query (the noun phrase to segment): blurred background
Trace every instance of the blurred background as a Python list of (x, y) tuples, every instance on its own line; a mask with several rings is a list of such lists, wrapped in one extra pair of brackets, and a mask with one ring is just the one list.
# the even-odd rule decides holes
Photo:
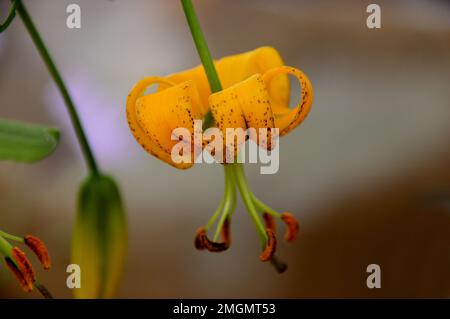
[[(287, 273), (279, 275), (270, 266), (259, 261), (258, 237), (242, 203), (238, 204), (233, 221), (231, 249), (221, 254), (211, 254), (193, 249), (193, 237), (196, 229), (207, 221), (221, 199), (223, 186), (223, 169), (218, 165), (199, 165), (187, 171), (178, 171), (144, 152), (131, 135), (125, 117), (125, 99), (131, 87), (144, 76), (168, 74), (198, 65), (199, 61), (179, 1), (113, 0), (48, 0), (24, 1), (64, 77), (78, 107), (89, 138), (102, 168), (116, 177), (122, 190), (127, 210), (130, 236), (128, 261), (118, 298), (194, 298), (427, 297), (450, 297), (450, 6), (448, 1), (376, 1), (382, 9), (382, 29), (371, 30), (366, 27), (366, 7), (373, 1), (277, 0), (193, 1), (213, 55), (217, 58), (267, 45), (277, 47), (287, 64), (300, 68), (311, 78), (315, 91), (315, 101), (309, 118), (296, 130), (280, 141), (280, 171), (274, 175), (260, 175), (258, 164), (246, 165), (248, 179), (256, 194), (275, 209), (294, 213), (301, 222), (301, 235), (294, 244), (279, 243), (278, 256), (290, 264)], [(0, 162), (0, 229), (16, 234), (32, 233), (47, 241), (55, 266), (48, 272), (39, 271), (38, 275), (56, 297), (70, 297), (65, 270), (69, 263), (71, 232), (75, 215), (77, 189), (85, 174), (85, 166), (62, 100), (20, 20), (16, 18), (11, 27), (0, 36), (0, 117), (57, 126), (62, 130), (61, 144), (50, 158), (32, 166)], [(0, 266), (0, 297), (35, 298), (38, 294), (25, 294), (5, 268)], [(66, 27), (66, 6), (75, 2), (81, 6), (82, 28), (71, 30)], [(366, 266), (373, 263), (380, 264), (382, 288), (369, 290), (366, 285)], [(1, 17), (6, 16), (10, 1), (0, 0)]]

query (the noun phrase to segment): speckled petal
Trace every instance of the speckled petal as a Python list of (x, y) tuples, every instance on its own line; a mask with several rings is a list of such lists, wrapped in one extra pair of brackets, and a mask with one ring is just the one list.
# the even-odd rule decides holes
[(273, 85), (274, 81), (280, 76), (285, 76), (288, 74), (295, 76), (298, 80), (301, 86), (301, 95), (299, 103), (292, 110), (287, 104), (277, 103), (275, 99), (271, 96), (272, 108), (275, 118), (275, 125), (280, 131), (280, 135), (286, 135), (301, 123), (309, 113), (313, 100), (313, 90), (309, 79), (303, 72), (295, 68), (287, 66), (281, 66), (283, 67), (274, 68), (263, 75), (263, 79), (269, 89)]
[[(190, 163), (177, 163), (173, 161), (171, 154), (173, 146), (180, 141), (172, 139), (174, 129), (179, 128), (187, 128), (190, 134), (190, 141), (185, 141), (187, 144), (193, 142), (194, 124), (194, 116), (199, 114), (194, 114), (193, 105), (199, 104), (195, 87), (192, 81), (181, 83), (176, 85), (166, 79), (158, 77), (150, 77), (142, 80), (133, 88), (128, 97), (127, 102), (127, 117), (130, 128), (134, 136), (141, 146), (148, 152), (156, 157), (177, 168), (184, 169), (190, 168), (193, 164), (193, 154), (190, 154), (191, 158)], [(165, 89), (156, 93), (142, 95), (148, 87), (153, 84), (162, 84), (169, 86)], [(193, 148), (191, 144), (191, 153), (193, 153)]]
[[(251, 76), (258, 73), (263, 74), (270, 69), (284, 65), (284, 63), (278, 51), (272, 47), (266, 46), (247, 52), (233, 55), (222, 58), (214, 62), (219, 78), (224, 89), (228, 88), (247, 79)], [(201, 107), (199, 108), (202, 116), (206, 114), (208, 110), (208, 99), (211, 94), (210, 87), (202, 65), (194, 68), (167, 76), (172, 83), (181, 83), (190, 80), (194, 81), (198, 89)], [(289, 105), (289, 83), (287, 75), (282, 75), (275, 78), (268, 90), (272, 100), (278, 105)], [(165, 89), (166, 85), (162, 85), (160, 89)]]

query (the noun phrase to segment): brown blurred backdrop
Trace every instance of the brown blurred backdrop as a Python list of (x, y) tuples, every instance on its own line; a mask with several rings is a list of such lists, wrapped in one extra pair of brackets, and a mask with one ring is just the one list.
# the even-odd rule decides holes
[[(280, 171), (274, 175), (260, 175), (258, 165), (247, 165), (248, 178), (256, 194), (276, 209), (291, 211), (301, 220), (301, 237), (292, 245), (280, 244), (278, 255), (289, 263), (289, 270), (281, 276), (258, 260), (258, 238), (242, 204), (238, 205), (233, 222), (233, 247), (220, 255), (195, 251), (192, 242), (193, 234), (212, 214), (222, 195), (223, 174), (220, 166), (200, 165), (188, 171), (178, 171), (144, 153), (131, 136), (124, 116), (125, 98), (133, 84), (146, 75), (164, 75), (199, 64), (179, 1), (108, 0), (51, 0), (25, 1), (72, 92), (101, 166), (118, 178), (127, 207), (130, 235), (128, 263), (118, 298), (171, 298), (243, 297), (267, 298), (342, 297), (450, 297), (450, 5), (445, 1), (375, 1), (382, 7), (382, 29), (370, 31), (366, 26), (366, 6), (374, 1), (276, 0), (194, 1), (213, 55), (219, 57), (267, 45), (277, 47), (288, 65), (296, 66), (309, 75), (315, 90), (315, 102), (308, 119), (293, 133), (281, 140)], [(71, 297), (65, 285), (65, 267), (69, 262), (71, 229), (75, 214), (77, 188), (85, 173), (84, 165), (62, 101), (20, 20), (16, 19), (8, 30), (0, 36), (0, 117), (53, 125), (62, 129), (62, 143), (51, 157), (34, 166), (0, 162), (0, 228), (15, 234), (35, 233), (47, 242), (54, 259), (54, 269), (38, 274), (57, 297)], [(4, 267), (0, 267), (0, 297), (39, 297), (24, 294)], [(67, 30), (65, 8), (70, 3), (78, 3), (82, 10), (82, 29)], [(382, 273), (382, 289), (369, 290), (366, 286), (366, 266), (372, 263), (380, 264)], [(1, 17), (6, 15), (8, 1), (0, 0)]]

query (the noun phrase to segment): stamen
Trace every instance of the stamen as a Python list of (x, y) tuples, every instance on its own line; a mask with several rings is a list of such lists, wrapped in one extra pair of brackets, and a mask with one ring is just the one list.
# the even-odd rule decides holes
[(285, 222), (287, 226), (287, 230), (285, 234), (285, 240), (289, 242), (293, 242), (296, 238), (299, 230), (299, 223), (296, 219), (291, 213), (285, 212), (281, 214), (281, 219)]
[(275, 256), (273, 256), (270, 260), (271, 264), (274, 266), (278, 273), (283, 273), (287, 270), (288, 266), (287, 264), (281, 261)]
[(230, 225), (230, 217), (227, 217), (224, 222), (221, 230), (221, 234), (223, 242), (229, 247), (231, 244)]
[(272, 230), (274, 233), (275, 235), (276, 231), (276, 224), (275, 220), (273, 216), (267, 213), (264, 213), (263, 216), (263, 218), (265, 222), (266, 228)]
[(5, 260), (7, 266), (17, 279), (20, 285), (26, 293), (27, 292), (31, 292), (34, 285), (30, 285), (25, 278), (23, 274), (18, 268), (14, 262), (8, 257), (6, 257)]
[(17, 265), (25, 280), (29, 286), (30, 290), (34, 289), (33, 288), (33, 284), (36, 280), (34, 271), (31, 264), (27, 258), (24, 252), (19, 249), (18, 247), (14, 247), (12, 250), (12, 255)]
[(227, 243), (223, 242), (214, 242), (207, 238), (206, 231), (204, 228), (200, 228), (197, 232), (194, 244), (197, 249), (201, 250), (206, 248), (208, 251), (213, 252), (221, 252), (225, 250), (229, 247)]
[(45, 286), (39, 283), (36, 283), (35, 286), (37, 289), (41, 294), (44, 298), (49, 299), (54, 299), (52, 295)]
[(270, 260), (273, 256), (275, 252), (276, 248), (276, 243), (277, 245), (276, 238), (274, 233), (271, 229), (267, 229), (266, 231), (268, 239), (267, 240), (266, 246), (263, 252), (259, 257), (261, 261), (266, 261)]
[(199, 250), (205, 250), (204, 239), (206, 232), (205, 228), (202, 227), (198, 229), (196, 233), (194, 242), (195, 248)]
[(205, 233), (204, 241), (206, 249), (211, 252), (221, 252), (226, 250), (230, 247), (224, 242), (214, 242), (208, 239)]
[(48, 250), (43, 242), (43, 241), (36, 237), (31, 235), (27, 235), (24, 239), (26, 245), (34, 252), (45, 269), (49, 269), (51, 266), (51, 262)]

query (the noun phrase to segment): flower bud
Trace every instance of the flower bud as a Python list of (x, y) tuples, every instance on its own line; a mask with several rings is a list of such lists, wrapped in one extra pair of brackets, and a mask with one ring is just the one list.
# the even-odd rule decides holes
[(81, 287), (73, 290), (76, 298), (112, 298), (121, 278), (126, 256), (127, 238), (127, 230), (125, 214), (119, 190), (114, 180), (110, 177), (102, 175), (91, 175), (84, 181), (79, 192), (78, 205), (78, 213), (73, 234), (72, 251), (72, 263), (79, 265), (81, 272)]

